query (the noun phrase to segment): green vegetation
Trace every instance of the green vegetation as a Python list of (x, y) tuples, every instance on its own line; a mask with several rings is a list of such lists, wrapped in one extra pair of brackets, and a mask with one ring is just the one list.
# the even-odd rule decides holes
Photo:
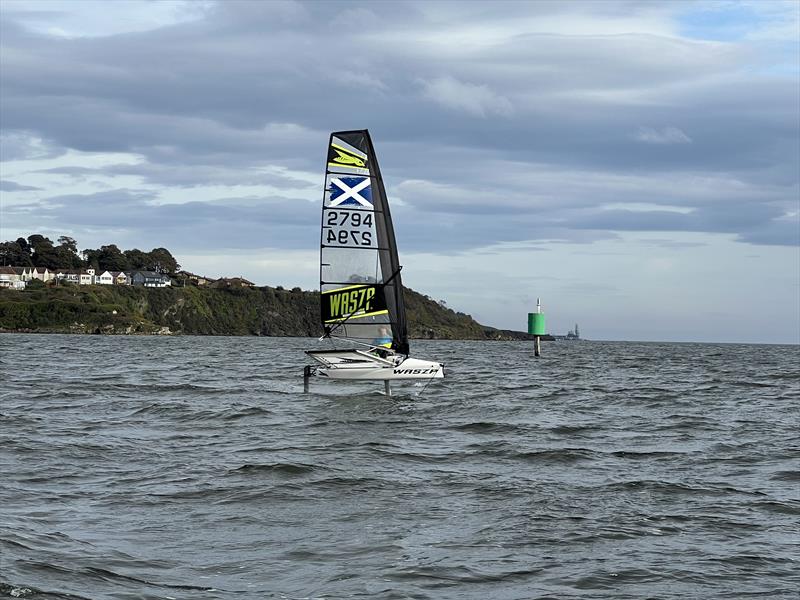
[[(114, 244), (83, 250), (79, 256), (76, 240), (67, 236), (59, 236), (57, 245), (40, 233), (0, 243), (0, 265), (46, 267), (50, 269), (77, 269), (91, 267), (101, 271), (151, 270), (170, 274), (186, 287), (147, 288), (122, 285), (73, 285), (63, 281), (55, 286), (32, 279), (23, 291), (0, 288), (0, 331), (129, 334), (262, 335), (269, 336), (321, 336), (319, 293), (302, 291), (299, 286), (287, 291), (282, 286), (256, 288), (233, 285), (214, 287), (187, 285), (187, 273), (178, 273), (180, 266), (167, 248), (155, 248), (148, 253), (137, 249), (122, 251)], [(531, 337), (523, 333), (498, 330), (480, 325), (471, 316), (456, 312), (412, 290), (405, 291), (410, 337), (434, 339), (515, 339)]]
[[(183, 287), (151, 288), (109, 285), (68, 285), (53, 286), (33, 285), (22, 291), (0, 289), (0, 331), (129, 334), (171, 333), (184, 334), (213, 335), (318, 336), (322, 334), (319, 316), (319, 293), (268, 287), (254, 288), (231, 288)], [(411, 338), (450, 339), (508, 339), (521, 336), (513, 332), (502, 332), (482, 326), (470, 317), (441, 306), (432, 300), (408, 289), (406, 295)]]
[(14, 241), (7, 241), (0, 243), (0, 265), (24, 267), (45, 267), (49, 269), (76, 269), (92, 267), (101, 271), (107, 270), (112, 271), (147, 270), (168, 273), (175, 273), (181, 268), (167, 248), (154, 248), (149, 253), (136, 249), (122, 251), (114, 244), (102, 246), (98, 249), (85, 249), (79, 254), (76, 240), (67, 236), (59, 236), (57, 246), (48, 238), (40, 234), (34, 234), (25, 238), (21, 237)]

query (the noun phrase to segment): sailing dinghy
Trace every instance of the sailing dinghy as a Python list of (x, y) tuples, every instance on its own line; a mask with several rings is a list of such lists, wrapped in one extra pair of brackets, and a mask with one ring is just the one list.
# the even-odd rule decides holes
[(306, 351), (319, 365), (305, 369), (306, 390), (309, 375), (345, 380), (385, 380), (387, 392), (389, 380), (444, 378), (444, 366), (439, 363), (410, 357), (401, 271), (387, 198), (371, 139), (367, 130), (333, 132), (329, 140), (322, 211), (320, 265), (321, 319), (325, 334), (334, 344), (332, 349)]

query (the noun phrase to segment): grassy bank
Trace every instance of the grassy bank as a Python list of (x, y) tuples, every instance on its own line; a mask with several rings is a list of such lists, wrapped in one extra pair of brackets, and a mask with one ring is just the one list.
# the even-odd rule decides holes
[[(96, 285), (88, 286), (65, 285), (56, 287), (32, 286), (22, 291), (0, 289), (0, 331), (69, 333), (238, 335), (295, 336), (318, 336), (322, 334), (319, 318), (319, 293), (268, 287), (216, 289), (202, 287), (152, 288)], [(446, 308), (418, 293), (406, 290), (410, 337), (415, 338), (444, 339), (509, 339), (521, 336), (515, 332), (502, 332), (482, 326), (469, 316)]]

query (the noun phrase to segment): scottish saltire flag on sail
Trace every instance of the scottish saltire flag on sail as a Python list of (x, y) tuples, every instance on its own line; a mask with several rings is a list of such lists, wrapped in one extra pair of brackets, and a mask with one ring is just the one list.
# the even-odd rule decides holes
[(372, 209), (373, 205), (371, 187), (371, 181), (369, 177), (343, 177), (331, 179), (330, 193), (328, 206), (333, 207), (364, 207)]

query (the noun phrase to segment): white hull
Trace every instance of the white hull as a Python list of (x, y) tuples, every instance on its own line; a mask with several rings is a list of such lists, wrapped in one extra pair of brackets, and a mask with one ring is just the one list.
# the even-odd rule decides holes
[(415, 379), (426, 380), (444, 377), (444, 367), (441, 363), (413, 358), (405, 358), (395, 355), (381, 357), (372, 353), (359, 350), (341, 350), (339, 351), (307, 351), (307, 354), (323, 365), (315, 370), (315, 375), (329, 379), (350, 380), (382, 380), (386, 381)]

